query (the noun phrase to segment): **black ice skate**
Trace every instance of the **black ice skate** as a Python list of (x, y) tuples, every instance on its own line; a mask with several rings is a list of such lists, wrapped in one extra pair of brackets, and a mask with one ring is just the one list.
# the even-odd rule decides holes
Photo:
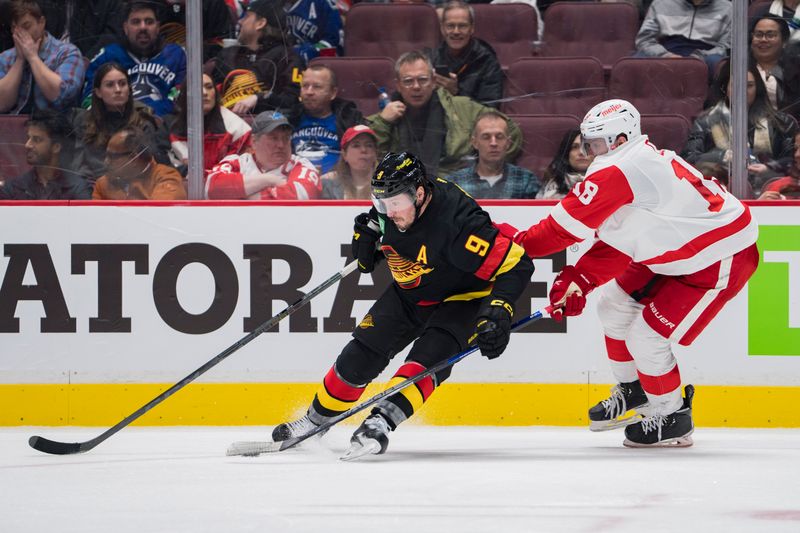
[(609, 398), (600, 402), (589, 410), (590, 431), (604, 431), (624, 427), (642, 420), (643, 416), (637, 413), (632, 415), (627, 418), (623, 418), (627, 411), (647, 406), (649, 401), (638, 380), (627, 383), (621, 383), (613, 387)]
[(391, 430), (389, 423), (381, 414), (373, 414), (368, 417), (354, 433), (351, 438), (351, 446), (340, 459), (344, 461), (349, 461), (358, 459), (366, 455), (373, 455), (383, 454), (386, 450), (388, 446), (388, 435)]
[(691, 410), (694, 391), (693, 385), (686, 385), (685, 390), (685, 397), (681, 409), (669, 415), (660, 415), (645, 417), (641, 422), (628, 426), (625, 430), (626, 439), (623, 444), (628, 447), (690, 447), (693, 443), (691, 436), (694, 429)]

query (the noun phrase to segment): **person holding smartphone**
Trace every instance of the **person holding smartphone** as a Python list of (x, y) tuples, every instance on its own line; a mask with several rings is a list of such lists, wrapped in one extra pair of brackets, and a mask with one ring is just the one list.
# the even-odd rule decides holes
[(503, 73), (495, 52), (489, 44), (482, 40), (474, 37), (474, 9), (462, 1), (451, 1), (444, 7), (440, 26), (443, 39), (442, 44), (430, 54), (435, 67), (434, 80), (437, 87), (447, 90), (451, 95), (467, 96), (482, 104), (497, 108), (503, 93)]

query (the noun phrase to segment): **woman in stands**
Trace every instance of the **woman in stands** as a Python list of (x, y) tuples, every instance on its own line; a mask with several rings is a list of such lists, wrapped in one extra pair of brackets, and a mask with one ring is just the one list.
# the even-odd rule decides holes
[(108, 141), (115, 133), (128, 126), (136, 127), (144, 132), (151, 143), (156, 159), (159, 163), (170, 163), (166, 154), (169, 148), (167, 132), (161, 120), (152, 113), (149, 107), (133, 100), (129, 76), (122, 66), (114, 62), (108, 62), (98, 68), (94, 78), (91, 106), (88, 110), (75, 109), (71, 118), (76, 137), (76, 159), (74, 165), (75, 170), (93, 184), (101, 176), (105, 173), (105, 152)]
[(370, 185), (371, 179), (377, 165), (377, 138), (375, 132), (366, 125), (357, 125), (347, 129), (343, 135), (341, 142), (341, 156), (332, 171), (322, 176), (323, 190), (322, 199), (370, 199)]
[[(234, 113), (221, 105), (220, 98), (212, 79), (207, 73), (202, 75), (202, 107), (204, 118), (204, 169), (205, 175), (225, 157), (244, 153), (250, 145), (251, 127), (242, 119)], [(188, 161), (186, 90), (183, 86), (178, 101), (178, 115), (170, 131), (171, 150), (170, 155), (173, 164), (185, 175)]]
[(585, 173), (593, 158), (584, 154), (581, 148), (581, 139), (580, 130), (576, 128), (568, 131), (563, 137), (555, 157), (545, 171), (543, 181), (543, 186), (537, 194), (536, 199), (563, 199), (576, 183), (584, 179)]
[[(786, 174), (792, 162), (794, 147), (794, 138), (798, 128), (797, 124), (791, 116), (773, 109), (769, 102), (765, 85), (754, 63), (750, 63), (747, 75), (748, 139), (751, 154), (748, 168), (750, 184), (757, 195), (766, 181), (774, 177)], [(691, 163), (707, 161), (728, 164), (731, 157), (731, 139), (729, 98), (730, 86), (730, 66), (727, 61), (721, 68), (712, 89), (719, 98), (718, 102), (696, 119), (689, 136), (683, 157)]]
[(787, 86), (784, 69), (785, 63), (791, 59), (791, 49), (787, 50), (784, 45), (789, 41), (790, 30), (786, 20), (771, 14), (766, 14), (751, 20), (750, 45), (750, 51), (759, 73), (766, 86), (768, 97), (773, 108), (782, 111), (791, 104), (791, 99), (800, 96), (800, 92), (796, 87)]

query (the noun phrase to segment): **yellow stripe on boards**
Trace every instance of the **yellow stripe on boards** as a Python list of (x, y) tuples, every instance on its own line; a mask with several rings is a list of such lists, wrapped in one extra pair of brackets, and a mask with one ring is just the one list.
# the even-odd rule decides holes
[[(587, 426), (587, 409), (609, 395), (610, 385), (510, 383), (447, 383), (442, 385), (413, 419), (417, 423), (444, 425), (496, 425), (501, 426), (530, 425)], [(137, 425), (273, 425), (303, 414), (319, 387), (319, 383), (231, 383), (227, 384), (190, 384), (136, 421)], [(0, 426), (112, 426), (168, 388), (172, 384), (0, 384)], [(800, 387), (697, 385), (694, 406), (695, 424), (701, 427), (800, 427)], [(385, 384), (373, 384), (366, 389), (362, 402), (385, 389)], [(357, 423), (364, 417), (355, 415), (350, 422)]]

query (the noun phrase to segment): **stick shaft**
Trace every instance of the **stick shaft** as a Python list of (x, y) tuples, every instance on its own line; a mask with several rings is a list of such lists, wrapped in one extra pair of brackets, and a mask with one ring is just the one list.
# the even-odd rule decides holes
[[(478, 350), (478, 346), (472, 346), (446, 359), (420, 373), (403, 381), (338, 415), (303, 435), (285, 440), (281, 443), (279, 451), (293, 447), (307, 439), (360, 412), (407, 387), (452, 365)], [(543, 311), (540, 310), (514, 323), (510, 331), (515, 331), (530, 323), (543, 318)], [(544, 309), (549, 312), (550, 308)]]
[(288, 316), (292, 314), (325, 290), (356, 270), (358, 262), (354, 261), (287, 307), (282, 311), (265, 322), (172, 386), (97, 437), (83, 443), (62, 443), (35, 436), (29, 439), (29, 443), (33, 448), (46, 453), (63, 455), (88, 451), (124, 428), (209, 370)]

